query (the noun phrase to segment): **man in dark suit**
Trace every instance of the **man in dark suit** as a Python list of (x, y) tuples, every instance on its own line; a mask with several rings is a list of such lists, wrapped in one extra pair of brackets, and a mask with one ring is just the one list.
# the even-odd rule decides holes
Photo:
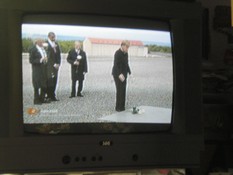
[(76, 81), (78, 81), (78, 89), (77, 96), (82, 97), (84, 96), (81, 94), (83, 87), (83, 82), (86, 74), (88, 70), (86, 54), (81, 48), (81, 43), (77, 41), (76, 41), (74, 45), (75, 45), (73, 49), (70, 50), (67, 57), (67, 61), (71, 64), (71, 71), (72, 85), (72, 89), (70, 98), (75, 97), (76, 93)]
[(47, 97), (52, 101), (58, 101), (55, 91), (56, 91), (58, 77), (58, 73), (61, 61), (61, 52), (58, 44), (56, 41), (56, 37), (54, 32), (49, 32), (48, 34), (48, 38), (47, 45), (48, 43), (47, 52), (48, 59), (47, 66)]
[(114, 62), (112, 70), (112, 74), (115, 82), (116, 88), (116, 105), (115, 110), (119, 112), (125, 110), (125, 99), (126, 93), (127, 75), (132, 73), (131, 72), (128, 62), (128, 49), (130, 45), (130, 42), (126, 40), (122, 41), (120, 49), (118, 49), (115, 53), (114, 58)]
[(47, 68), (47, 55), (43, 47), (43, 41), (42, 39), (38, 39), (35, 41), (35, 45), (30, 49), (30, 53), (29, 60), (32, 65), (32, 79), (34, 90), (34, 104), (39, 105), (37, 104), (47, 103), (46, 99), (45, 98), (46, 88), (47, 72), (46, 74)]

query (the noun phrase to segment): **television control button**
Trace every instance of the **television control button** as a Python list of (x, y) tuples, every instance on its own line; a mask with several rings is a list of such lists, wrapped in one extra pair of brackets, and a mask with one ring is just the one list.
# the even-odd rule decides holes
[(69, 164), (71, 161), (71, 157), (67, 155), (65, 156), (63, 156), (62, 160), (63, 164)]
[(134, 161), (138, 161), (139, 158), (137, 154), (134, 154), (132, 157), (133, 162)]

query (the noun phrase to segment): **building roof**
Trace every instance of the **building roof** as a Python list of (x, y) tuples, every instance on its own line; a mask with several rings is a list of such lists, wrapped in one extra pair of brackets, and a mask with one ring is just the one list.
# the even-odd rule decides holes
[[(119, 45), (121, 44), (122, 40), (113, 39), (109, 39), (95, 38), (86, 38), (89, 39), (92, 44), (106, 44)], [(130, 45), (133, 46), (143, 46), (143, 42), (138, 40), (128, 40), (130, 41)]]

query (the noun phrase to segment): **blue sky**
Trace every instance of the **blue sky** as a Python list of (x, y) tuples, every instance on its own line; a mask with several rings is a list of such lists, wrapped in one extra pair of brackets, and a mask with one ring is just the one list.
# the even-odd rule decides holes
[(155, 42), (166, 43), (170, 44), (171, 43), (170, 38), (170, 33), (168, 32), (160, 31), (132, 29), (115, 28), (99, 27), (78, 26), (58, 25), (33, 24), (23, 24), (22, 27), (22, 33), (27, 35), (28, 36), (36, 34), (42, 35), (46, 35), (51, 31), (55, 32), (57, 36), (57, 39), (59, 39), (59, 36), (70, 36), (89, 37), (100, 38), (119, 39), (138, 40), (148, 42)]

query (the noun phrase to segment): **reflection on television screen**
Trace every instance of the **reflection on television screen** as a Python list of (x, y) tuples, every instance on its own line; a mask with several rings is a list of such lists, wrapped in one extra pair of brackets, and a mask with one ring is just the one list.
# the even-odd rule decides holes
[[(173, 78), (173, 67), (170, 32), (151, 30), (98, 27), (83, 26), (28, 24), (22, 24), (22, 40), (23, 92), (24, 124), (69, 124), (82, 123), (126, 123), (149, 124), (170, 124), (172, 119)], [(130, 43), (128, 50), (128, 64), (132, 73), (126, 79), (125, 109), (120, 111), (116, 111), (116, 87), (114, 79), (112, 75), (112, 70), (114, 63), (114, 53), (121, 48), (121, 42), (127, 39)], [(76, 41), (80, 42), (81, 48), (86, 54), (87, 73), (83, 76), (83, 87), (81, 92), (81, 96), (77, 96), (78, 87), (80, 83), (78, 79), (76, 83), (76, 92), (72, 96), (72, 75), (71, 64), (67, 60), (68, 54), (75, 46)], [(53, 101), (50, 99), (39, 104), (35, 102), (38, 89), (39, 97), (43, 90), (45, 99), (53, 92), (48, 87), (51, 82), (47, 79), (56, 75), (49, 75), (48, 70), (51, 55), (50, 44), (60, 51), (61, 62), (57, 74), (57, 82), (55, 92), (56, 98), (60, 101)], [(39, 57), (38, 65), (43, 64), (40, 74), (36, 73), (32, 65), (30, 55), (32, 57), (36, 55)], [(47, 77), (43, 85), (35, 85), (34, 79), (38, 76), (43, 79), (43, 77)], [(48, 32), (54, 32), (55, 36), (55, 44), (48, 40)], [(42, 50), (38, 49), (35, 45), (38, 41), (42, 42)], [(80, 62), (84, 57), (78, 58), (77, 54), (77, 61), (80, 65), (85, 63)], [(47, 59), (41, 59), (44, 53)], [(83, 74), (83, 70), (79, 67), (79, 71)], [(33, 54), (33, 47), (35, 53)], [(53, 64), (54, 69), (56, 65)]]

